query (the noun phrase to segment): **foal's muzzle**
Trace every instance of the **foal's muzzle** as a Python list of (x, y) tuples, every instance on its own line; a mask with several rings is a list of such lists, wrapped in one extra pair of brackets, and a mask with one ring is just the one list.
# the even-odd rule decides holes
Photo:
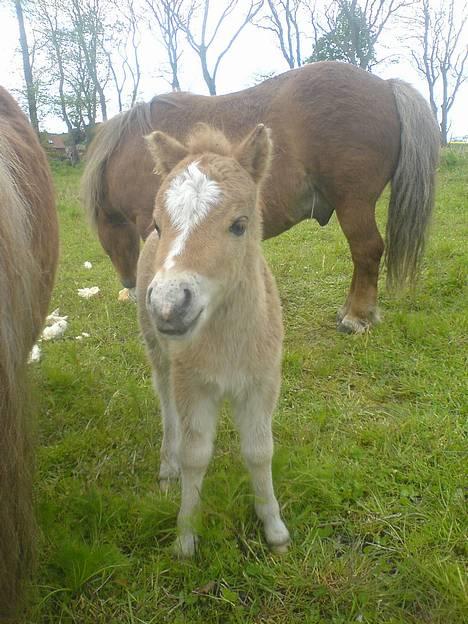
[(182, 337), (195, 327), (203, 309), (198, 302), (198, 294), (196, 285), (187, 280), (170, 279), (164, 278), (159, 279), (155, 276), (148, 288), (146, 302), (147, 308), (152, 317), (159, 332), (169, 337)]

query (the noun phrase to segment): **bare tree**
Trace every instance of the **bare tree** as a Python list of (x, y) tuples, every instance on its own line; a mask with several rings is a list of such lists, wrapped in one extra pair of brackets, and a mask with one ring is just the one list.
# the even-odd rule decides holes
[(282, 53), (290, 68), (298, 67), (302, 65), (303, 61), (301, 37), (301, 31), (299, 25), (301, 21), (300, 11), (310, 4), (305, 0), (267, 0), (268, 7), (266, 15), (255, 24), (260, 28), (273, 32), (277, 40)]
[(24, 76), (26, 85), (26, 92), (30, 122), (37, 134), (39, 134), (39, 127), (37, 110), (36, 91), (32, 70), (31, 55), (28, 43), (21, 0), (14, 0), (15, 7), (19, 29), (20, 43), (22, 55)]
[(320, 18), (314, 6), (310, 13), (315, 42), (314, 51), (310, 60), (343, 60), (367, 70), (381, 61), (376, 59), (375, 48), (384, 30), (392, 19), (400, 16), (409, 7), (415, 4), (417, 0), (333, 0), (325, 8), (322, 18)]
[[(105, 122), (107, 118), (107, 105), (105, 93), (105, 84), (108, 78), (108, 64), (101, 61), (103, 57), (105, 25), (104, 16), (106, 5), (105, 0), (70, 0), (67, 4), (74, 34), (82, 51), (88, 71), (94, 83), (99, 99), (102, 117)], [(101, 73), (104, 68), (104, 77)]]
[(129, 95), (129, 105), (133, 106), (137, 98), (141, 75), (141, 68), (139, 48), (140, 44), (139, 19), (134, 0), (111, 0), (116, 14), (110, 23), (105, 23), (105, 35), (102, 42), (103, 49), (117, 94), (119, 112), (123, 111), (125, 87), (131, 80), (131, 91)]
[[(209, 65), (208, 54), (213, 45), (220, 30), (228, 18), (239, 5), (239, 0), (226, 0), (224, 8), (215, 20), (214, 26), (211, 30), (211, 34), (208, 33), (210, 17), (210, 0), (202, 0), (200, 4), (196, 0), (192, 0), (186, 14), (183, 18), (178, 19), (179, 24), (186, 36), (189, 44), (199, 57), (202, 69), (202, 73), (211, 95), (216, 95), (216, 80), (221, 61), (230, 49), (244, 28), (251, 22), (263, 6), (263, 0), (250, 0), (248, 9), (231, 36), (227, 36), (223, 39), (227, 42), (217, 55), (216, 60), (210, 69)], [(197, 35), (195, 31), (195, 17), (198, 17), (198, 11), (201, 6), (202, 11), (201, 16), (201, 32)]]
[[(30, 9), (35, 30), (42, 41), (47, 64), (43, 71), (48, 73), (51, 91), (49, 98), (50, 105), (53, 111), (58, 113), (67, 126), (70, 159), (73, 165), (79, 160), (76, 144), (80, 133), (80, 124), (83, 118), (83, 84), (89, 92), (89, 76), (84, 68), (82, 53), (73, 36), (71, 25), (63, 8), (61, 0), (35, 0)], [(93, 115), (92, 103), (88, 108), (88, 114)]]
[(424, 78), (428, 87), (429, 97), (432, 110), (440, 125), (442, 145), (447, 145), (448, 141), (449, 126), (448, 117), (461, 85), (467, 80), (468, 74), (465, 68), (468, 64), (468, 48), (463, 36), (467, 22), (467, 2), (458, 3), (454, 0), (444, 0), (441, 6), (436, 7), (432, 0), (422, 0), (421, 5), (414, 18), (413, 23), (416, 32), (413, 38), (417, 45), (411, 45), (411, 55), (416, 68)]
[(171, 76), (170, 83), (173, 91), (180, 91), (180, 84), (178, 75), (179, 65), (179, 61), (181, 54), (179, 50), (179, 42), (178, 37), (182, 29), (181, 25), (183, 20), (182, 15), (184, 0), (145, 0), (145, 4), (150, 11), (151, 16), (149, 21), (151, 27), (155, 24), (160, 32), (163, 44), (167, 54)]

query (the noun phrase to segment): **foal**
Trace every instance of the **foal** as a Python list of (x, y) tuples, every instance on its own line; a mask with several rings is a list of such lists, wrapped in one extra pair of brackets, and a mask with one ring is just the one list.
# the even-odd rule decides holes
[(286, 551), (290, 535), (281, 518), (272, 483), (271, 464), (273, 449), (271, 420), (280, 388), (282, 336), (281, 306), (275, 282), (261, 252), (261, 210), (259, 206), (260, 187), (268, 172), (272, 148), (268, 129), (260, 124), (238, 146), (232, 146), (220, 131), (201, 124), (184, 145), (162, 132), (153, 132), (146, 139), (163, 182), (156, 197), (154, 213), (154, 230), (145, 244), (138, 265), (137, 293), (140, 323), (153, 369), (153, 379), (160, 398), (164, 432), (161, 449), (160, 484), (163, 490), (181, 473), (182, 497), (178, 520), (177, 552), (186, 557), (194, 554), (197, 539), (193, 527), (194, 514), (200, 501), (202, 482), (211, 457), (220, 401), (227, 395), (232, 401), (235, 422), (240, 432), (241, 448), (253, 483), (256, 513), (263, 523), (267, 542), (276, 553)]

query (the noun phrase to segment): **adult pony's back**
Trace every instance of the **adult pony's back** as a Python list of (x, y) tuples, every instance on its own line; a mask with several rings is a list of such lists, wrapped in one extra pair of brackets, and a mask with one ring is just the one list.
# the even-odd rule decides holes
[(58, 230), (52, 183), (45, 155), (26, 118), (10, 95), (0, 86), (0, 622), (14, 617), (20, 601), (22, 585), (29, 572), (34, 552), (34, 520), (32, 508), (32, 469), (31, 432), (26, 383), (26, 368), (28, 355), (40, 332), (46, 313), (54, 278), (58, 252)]

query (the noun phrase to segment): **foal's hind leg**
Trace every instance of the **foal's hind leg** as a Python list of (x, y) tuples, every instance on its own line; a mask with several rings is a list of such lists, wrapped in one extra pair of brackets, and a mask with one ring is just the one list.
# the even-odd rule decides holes
[(271, 428), (272, 413), (276, 403), (276, 390), (268, 392), (262, 388), (250, 392), (247, 396), (234, 402), (234, 417), (240, 433), (241, 450), (250, 474), (255, 498), (255, 509), (258, 517), (263, 523), (266, 539), (273, 552), (281, 553), (287, 550), (290, 540), (289, 532), (281, 518), (279, 505), (274, 492), (271, 467), (273, 451), (273, 440)]
[(122, 284), (125, 288), (134, 289), (136, 285), (136, 277), (137, 265), (140, 249), (140, 237), (136, 226), (118, 213), (113, 213), (110, 215), (103, 213), (98, 215), (97, 224), (98, 235), (101, 243), (104, 249), (109, 256), (118, 274)]
[(372, 324), (379, 320), (377, 305), (377, 287), (380, 262), (384, 247), (383, 241), (377, 228), (375, 217), (375, 206), (369, 203), (354, 201), (347, 203), (343, 203), (336, 207), (337, 216), (350, 248), (354, 269), (350, 290), (346, 301), (338, 316), (338, 330), (347, 333), (362, 333)]

